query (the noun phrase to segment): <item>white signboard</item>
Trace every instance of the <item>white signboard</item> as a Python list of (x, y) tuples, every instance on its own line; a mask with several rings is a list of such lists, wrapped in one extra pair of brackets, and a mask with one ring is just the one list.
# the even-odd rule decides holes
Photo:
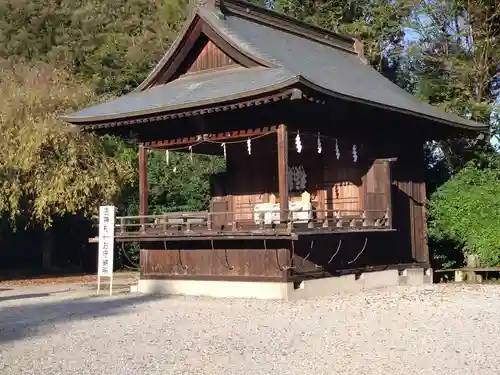
[(114, 246), (115, 212), (115, 206), (101, 206), (99, 212), (99, 233), (98, 256), (98, 294), (100, 290), (100, 280), (101, 276), (110, 277), (110, 296), (112, 292), (113, 260), (114, 260)]

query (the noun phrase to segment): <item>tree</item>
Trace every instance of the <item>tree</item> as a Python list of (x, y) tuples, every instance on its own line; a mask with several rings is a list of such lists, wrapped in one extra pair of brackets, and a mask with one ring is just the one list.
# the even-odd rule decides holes
[(113, 93), (117, 94), (129, 91), (139, 84), (165, 52), (178, 33), (186, 16), (186, 0), (61, 0), (57, 1), (43, 0), (0, 0), (0, 47), (0, 57), (7, 59), (13, 57), (22, 58), (28, 61), (41, 61), (65, 65), (68, 70), (82, 78), (99, 93)]
[(132, 175), (132, 166), (123, 158), (112, 157), (107, 153), (101, 140), (89, 134), (82, 133), (70, 127), (58, 119), (58, 114), (92, 102), (97, 98), (94, 93), (81, 82), (73, 80), (70, 74), (46, 64), (27, 65), (23, 64), (13, 64), (3, 61), (0, 65), (0, 102), (1, 132), (0, 145), (0, 216), (15, 223), (17, 218), (25, 218), (30, 224), (50, 227), (54, 217), (60, 217), (70, 213), (76, 213), (87, 216), (94, 214), (100, 204), (114, 202), (119, 196), (122, 185), (127, 183)]
[[(458, 1), (441, 0), (437, 1), (423, 1), (413, 13), (413, 27), (420, 37), (410, 45), (413, 73), (418, 78), (414, 91), (421, 99), (446, 110), (485, 123), (490, 123), (497, 94), (497, 62), (500, 57), (500, 50), (498, 40), (500, 28), (499, 19), (500, 10), (489, 1)], [(487, 142), (463, 137), (448, 139), (430, 143), (427, 148), (429, 160), (428, 181), (433, 182), (427, 187), (430, 194), (429, 213), (430, 241), (435, 258), (448, 260), (446, 265), (460, 265), (460, 254), (477, 253), (485, 264), (497, 265), (500, 259), (497, 242), (498, 218), (494, 211), (500, 209), (495, 193), (498, 188), (498, 157)], [(452, 257), (448, 256), (451, 248), (457, 249)]]
[[(413, 13), (413, 27), (420, 37), (410, 45), (410, 55), (419, 62), (413, 65), (413, 72), (418, 78), (418, 83), (415, 88), (415, 93), (420, 99), (447, 111), (485, 123), (490, 123), (491, 116), (497, 93), (497, 62), (500, 57), (499, 43), (495, 43), (500, 27), (497, 12), (500, 16), (500, 9), (494, 10), (484, 1), (470, 1), (465, 4), (461, 1), (440, 0), (429, 2), (424, 1)], [(479, 153), (492, 151), (486, 143), (463, 138), (461, 139), (450, 139), (434, 145), (440, 149), (451, 174), (456, 173), (471, 160), (477, 157)], [(484, 15), (484, 22), (480, 24), (475, 21), (477, 13)]]
[(430, 202), (430, 217), (429, 226), (431, 238), (440, 241), (455, 242), (465, 254), (477, 254), (484, 265), (492, 266), (500, 266), (500, 201), (500, 158), (497, 154), (485, 160), (479, 161), (475, 160), (470, 162), (457, 173), (455, 177), (444, 184), (434, 193)]

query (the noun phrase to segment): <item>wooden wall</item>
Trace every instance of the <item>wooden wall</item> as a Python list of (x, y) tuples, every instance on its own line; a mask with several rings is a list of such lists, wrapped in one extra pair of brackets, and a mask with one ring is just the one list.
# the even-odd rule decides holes
[[(361, 159), (354, 163), (351, 155), (345, 151), (342, 158), (338, 159), (334, 150), (326, 150), (320, 154), (313, 148), (309, 148), (298, 154), (292, 146), (289, 151), (289, 166), (303, 166), (307, 174), (307, 182), (306, 191), (311, 194), (311, 200), (320, 217), (326, 214), (325, 210), (330, 211), (329, 216), (333, 215), (332, 210), (338, 210), (342, 216), (359, 215), (361, 210), (378, 210), (385, 211), (390, 205), (389, 197), (390, 193), (390, 164), (382, 160), (374, 162)], [(227, 211), (236, 213), (235, 220), (253, 220), (253, 209), (256, 203), (269, 203), (273, 194), (277, 202), (279, 196), (277, 178), (277, 159), (272, 143), (274, 134), (267, 143), (261, 144), (255, 141), (251, 156), (246, 151), (246, 145), (240, 145), (240, 149), (228, 150), (227, 171), (216, 184), (225, 188), (214, 189), (213, 202), (226, 202)], [(290, 200), (301, 200), (301, 192), (289, 192)], [(372, 216), (377, 214), (371, 211)]]
[[(317, 154), (315, 138), (308, 145), (304, 140), (304, 149), (300, 154), (295, 151), (293, 135), (289, 140), (289, 165), (303, 165), (308, 175), (308, 190), (317, 209), (326, 208), (330, 209), (355, 210), (391, 207), (394, 232), (378, 233), (353, 233), (325, 235), (294, 242), (286, 241), (272, 245), (263, 241), (216, 241), (212, 252), (210, 243), (194, 242), (182, 244), (180, 263), (178, 249), (173, 250), (170, 243), (167, 250), (160, 247), (142, 251), (141, 260), (143, 277), (155, 278), (170, 277), (200, 278), (263, 279), (304, 278), (313, 275), (333, 275), (345, 270), (379, 265), (419, 263), (427, 267), (429, 261), (426, 237), (424, 162), (423, 155), (423, 141), (403, 134), (391, 133), (389, 128), (383, 133), (358, 131), (355, 138), (366, 146), (360, 153), (358, 163), (353, 163), (351, 152), (352, 141), (345, 141), (341, 148), (341, 158), (337, 160), (335, 148), (326, 141), (323, 145), (323, 153)], [(276, 134), (252, 142), (252, 154), (248, 155), (245, 142), (227, 146), (227, 159), (228, 171), (213, 199), (218, 211), (239, 211), (250, 219), (254, 203), (268, 201), (270, 194), (278, 194), (277, 171)], [(261, 118), (246, 111), (243, 119), (231, 118), (231, 123), (237, 123), (241, 128), (244, 122)], [(386, 158), (398, 158), (389, 167)], [(288, 271), (279, 269), (284, 265), (292, 265)], [(390, 189), (392, 198), (390, 202), (386, 198)], [(188, 268), (184, 269), (180, 264), (185, 264)]]
[[(393, 196), (393, 205), (394, 225), (398, 230), (398, 240), (399, 246), (403, 249), (411, 249), (411, 256), (412, 260), (420, 263), (429, 263), (429, 252), (427, 240), (426, 199), (426, 187), (424, 178), (423, 151), (414, 150), (415, 154), (411, 154), (403, 155), (394, 166), (393, 175), (393, 184), (392, 188)], [(422, 158), (417, 157), (421, 154)]]
[(216, 46), (212, 41), (208, 40), (204, 45), (198, 55), (194, 57), (194, 61), (184, 68), (187, 73), (191, 73), (198, 72), (206, 70), (211, 69), (221, 68), (229, 66), (239, 66), (233, 60)]
[(269, 241), (269, 246), (265, 250), (261, 242), (253, 241), (215, 241), (214, 246), (215, 250), (212, 250), (211, 245), (208, 241), (198, 241), (184, 246), (175, 247), (169, 245), (167, 251), (162, 248), (156, 249), (141, 250), (141, 278), (166, 278), (218, 280), (227, 279), (243, 281), (286, 281), (287, 272), (284, 268), (289, 262), (289, 252), (284, 246), (289, 245), (278, 241)]

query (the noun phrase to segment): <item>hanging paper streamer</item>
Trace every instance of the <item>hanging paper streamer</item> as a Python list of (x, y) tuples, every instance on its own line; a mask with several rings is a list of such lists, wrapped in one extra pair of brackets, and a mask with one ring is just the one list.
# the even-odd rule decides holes
[(336, 138), (335, 145), (335, 147), (336, 157), (338, 161), (340, 158), (340, 153), (338, 144), (338, 140)]
[(166, 150), (165, 153), (166, 160), (166, 164), (169, 165), (169, 150)]
[(317, 150), (318, 154), (321, 154), (322, 152), (322, 145), (320, 135), (320, 133), (318, 133), (317, 140)]
[(298, 131), (295, 139), (296, 149), (298, 153), (301, 153), (302, 150), (302, 146), (299, 132)]
[(247, 140), (247, 150), (249, 155), (251, 155), (251, 140), (249, 137)]
[(356, 163), (358, 159), (357, 146), (354, 144), (352, 147), (352, 154), (354, 163)]
[(226, 143), (222, 143), (221, 146), (223, 149), (223, 153), (225, 161), (227, 157), (226, 150)]
[(191, 163), (193, 161), (193, 157), (192, 146), (189, 146), (190, 156)]

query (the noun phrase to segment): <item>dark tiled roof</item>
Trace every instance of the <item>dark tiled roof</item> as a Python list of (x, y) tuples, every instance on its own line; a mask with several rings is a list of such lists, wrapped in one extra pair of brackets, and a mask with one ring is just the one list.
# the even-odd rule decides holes
[(474, 122), (453, 114), (447, 113), (419, 100), (383, 76), (356, 56), (338, 49), (322, 44), (261, 24), (236, 16), (226, 15), (225, 19), (221, 19), (208, 10), (202, 9), (201, 14), (213, 27), (217, 29), (241, 48), (262, 59), (283, 67), (308, 81), (319, 89), (324, 89), (332, 95), (337, 95), (348, 99), (364, 101), (370, 104), (388, 107), (394, 110), (410, 113), (453, 125), (462, 125), (466, 127), (483, 128), (484, 124)]
[(201, 105), (208, 105), (214, 103), (219, 103), (232, 99), (236, 96), (241, 97), (248, 97), (259, 93), (278, 89), (297, 82), (297, 77), (283, 68), (235, 68), (219, 72), (206, 73), (189, 75), (166, 84), (155, 86), (146, 90), (131, 93), (110, 101), (90, 107), (64, 117), (63, 120), (74, 123), (82, 123), (90, 121), (101, 121), (121, 119), (126, 117), (160, 113), (171, 110), (178, 110), (189, 107), (194, 104)]
[[(82, 110), (62, 118), (70, 122), (81, 123), (108, 120), (112, 121), (134, 116), (144, 115), (198, 107), (246, 97), (260, 93), (264, 93), (298, 83), (329, 95), (401, 112), (454, 126), (480, 130), (486, 130), (486, 126), (440, 110), (419, 100), (384, 77), (364, 62), (355, 53), (319, 41), (317, 36), (312, 39), (283, 30), (264, 19), (260, 21), (226, 10), (223, 15), (218, 7), (214, 10), (199, 8), (196, 13), (217, 32), (225, 41), (241, 50), (245, 55), (254, 57), (257, 61), (263, 61), (272, 68), (238, 68), (216, 73), (201, 73), (176, 80), (166, 84), (147, 88), (154, 75), (161, 71), (163, 65), (168, 63), (172, 50), (167, 53), (143, 84), (134, 92), (112, 101)], [(177, 43), (171, 48), (178, 48)]]

